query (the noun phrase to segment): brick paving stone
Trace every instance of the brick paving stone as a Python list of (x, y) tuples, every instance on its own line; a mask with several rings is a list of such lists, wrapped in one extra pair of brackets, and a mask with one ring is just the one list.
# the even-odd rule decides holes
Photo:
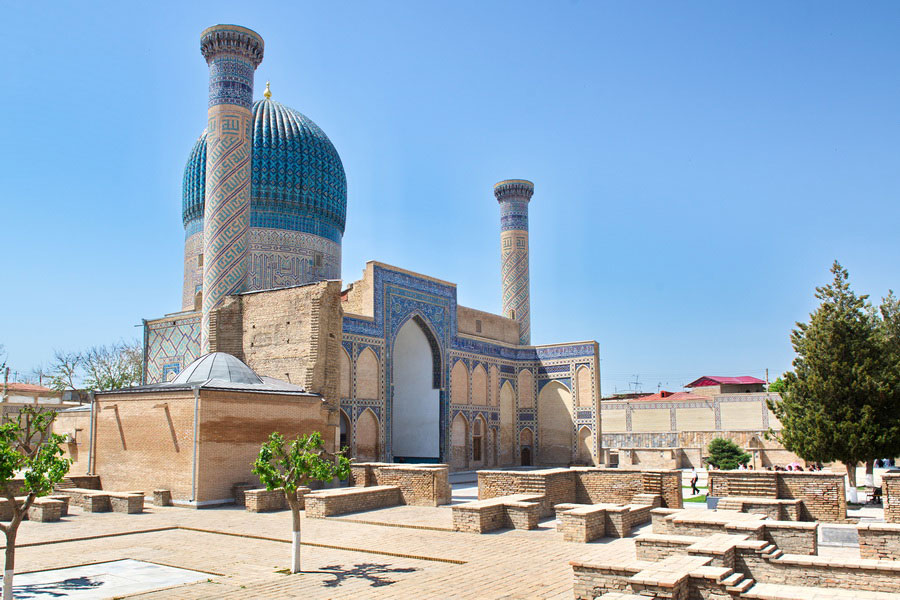
[[(69, 515), (54, 523), (23, 522), (20, 530), (16, 569), (20, 572), (75, 566), (86, 563), (129, 558), (207, 572), (210, 580), (131, 597), (154, 599), (176, 598), (188, 600), (246, 598), (291, 598), (466, 599), (572, 598), (573, 575), (569, 560), (608, 561), (635, 554), (633, 538), (605, 538), (586, 544), (563, 541), (552, 520), (544, 520), (536, 531), (507, 530), (481, 535), (438, 530), (367, 524), (358, 521), (397, 522), (403, 513), (419, 526), (439, 525), (446, 522), (446, 508), (402, 507), (352, 515), (356, 520), (343, 518), (303, 519), (302, 575), (286, 575), (275, 572), (290, 565), (290, 512), (251, 513), (238, 506), (199, 510), (148, 505), (143, 514), (89, 513), (73, 507)], [(850, 556), (855, 549), (833, 549), (836, 558)], [(649, 524), (637, 530), (649, 531)]]

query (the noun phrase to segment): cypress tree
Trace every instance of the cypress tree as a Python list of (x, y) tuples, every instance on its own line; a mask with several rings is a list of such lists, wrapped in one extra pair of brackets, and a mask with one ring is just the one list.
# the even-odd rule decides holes
[(900, 422), (897, 417), (900, 406), (900, 370), (900, 306), (891, 293), (877, 312), (871, 305), (867, 295), (857, 295), (850, 287), (847, 271), (836, 260), (832, 267), (833, 281), (816, 289), (815, 297), (821, 301), (807, 323), (797, 323), (790, 337), (797, 356), (793, 362), (794, 371), (785, 373), (782, 401), (768, 403), (783, 426), (778, 438), (785, 447), (807, 461), (825, 462), (840, 461), (847, 465), (851, 485), (855, 485), (855, 467), (856, 463), (900, 454)]

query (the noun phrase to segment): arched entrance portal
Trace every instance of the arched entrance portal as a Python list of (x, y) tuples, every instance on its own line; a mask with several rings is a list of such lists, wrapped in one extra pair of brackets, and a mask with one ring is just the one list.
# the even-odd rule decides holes
[(392, 414), (391, 429), (393, 458), (395, 462), (440, 462), (440, 356), (437, 343), (427, 325), (417, 316), (409, 320), (400, 328), (394, 342), (392, 357)]

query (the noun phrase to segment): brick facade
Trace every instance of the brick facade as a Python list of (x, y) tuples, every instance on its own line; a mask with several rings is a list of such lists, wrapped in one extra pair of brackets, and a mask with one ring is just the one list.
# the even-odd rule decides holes
[[(95, 409), (95, 453), (93, 470), (102, 477), (104, 488), (112, 490), (141, 490), (148, 495), (155, 489), (169, 489), (175, 504), (192, 503), (196, 504), (230, 502), (234, 496), (233, 486), (238, 483), (259, 481), (250, 471), (261, 445), (273, 431), (278, 431), (290, 439), (300, 434), (326, 430), (326, 410), (321, 398), (314, 396), (246, 392), (200, 388), (196, 399), (190, 390), (98, 394)], [(197, 417), (195, 438), (195, 412)]]

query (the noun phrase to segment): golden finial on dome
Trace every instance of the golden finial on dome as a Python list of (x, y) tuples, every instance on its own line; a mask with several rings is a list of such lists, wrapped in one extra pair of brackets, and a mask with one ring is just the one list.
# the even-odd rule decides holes
[(271, 94), (270, 86), (270, 82), (266, 81), (266, 88), (263, 94), (263, 96), (267, 99), (271, 98), (272, 92)]

